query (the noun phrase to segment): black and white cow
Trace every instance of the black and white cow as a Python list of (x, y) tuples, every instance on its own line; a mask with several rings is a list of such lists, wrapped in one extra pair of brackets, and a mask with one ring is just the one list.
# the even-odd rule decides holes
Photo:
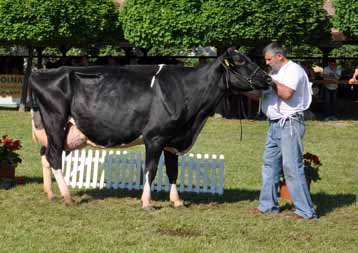
[(141, 198), (143, 209), (152, 210), (150, 186), (155, 177), (159, 158), (163, 150), (169, 181), (171, 185), (170, 198), (175, 207), (183, 207), (183, 202), (179, 197), (176, 186), (178, 171), (178, 155), (187, 152), (192, 146), (208, 118), (226, 93), (268, 88), (271, 83), (271, 78), (253, 62), (249, 58), (233, 49), (230, 49), (216, 60), (198, 68), (191, 68), (180, 66), (133, 65), (123, 66), (61, 67), (57, 69), (41, 70), (31, 74), (30, 82), (39, 110), (33, 112), (33, 135), (43, 145), (42, 160), (44, 179), (44, 189), (49, 199), (53, 198), (51, 183), (51, 169), (54, 174), (62, 196), (67, 205), (73, 202), (68, 188), (64, 180), (61, 169), (61, 155), (63, 150), (72, 150), (89, 144), (98, 147), (118, 147), (131, 145), (144, 144), (146, 153), (145, 168), (146, 181)]

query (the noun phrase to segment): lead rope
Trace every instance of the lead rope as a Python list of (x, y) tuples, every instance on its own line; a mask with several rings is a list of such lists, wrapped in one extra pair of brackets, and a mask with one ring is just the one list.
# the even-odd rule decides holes
[[(228, 102), (228, 98), (229, 82), (229, 78), (228, 80), (229, 73), (228, 75), (229, 70), (226, 68), (225, 67), (226, 73), (225, 79), (226, 81), (225, 85), (226, 90), (225, 88), (224, 105), (224, 111), (227, 111), (228, 107), (229, 109)], [(243, 108), (242, 96), (240, 92), (239, 91), (239, 96), (240, 106), (239, 110), (240, 124), (240, 141), (242, 141), (243, 137), (243, 133), (242, 116), (242, 106)]]
[(243, 105), (242, 96), (240, 92), (239, 94), (240, 108), (239, 108), (240, 124), (240, 142), (242, 141), (243, 137), (243, 131), (242, 116), (243, 116), (242, 113), (242, 108), (244, 107)]

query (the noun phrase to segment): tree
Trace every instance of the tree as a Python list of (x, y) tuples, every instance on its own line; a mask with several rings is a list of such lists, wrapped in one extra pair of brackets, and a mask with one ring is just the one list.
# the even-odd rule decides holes
[(351, 37), (358, 37), (358, 1), (352, 0), (336, 0), (332, 2), (335, 9), (335, 13), (333, 16), (333, 23), (334, 27), (338, 29), (338, 30)]
[(201, 1), (189, 0), (169, 0), (165, 1), (145, 0), (126, 0), (124, 7), (121, 13), (121, 20), (125, 38), (135, 45), (139, 47), (150, 49), (152, 47), (168, 48), (171, 47), (189, 47), (193, 45), (198, 45), (201, 41), (199, 24), (196, 20), (200, 13)]
[(69, 0), (0, 0), (0, 42), (10, 44), (21, 45), (29, 47), (29, 61), (28, 68), (25, 75), (20, 110), (23, 110), (26, 96), (28, 75), (30, 74), (31, 68), (33, 48), (37, 48), (42, 49), (48, 46), (59, 47), (63, 53), (73, 46), (86, 46), (96, 44), (106, 44), (117, 41), (123, 38), (123, 34), (120, 28), (119, 18), (119, 13), (112, 0), (79, 0), (75, 1)]
[(148, 48), (155, 47), (182, 47), (186, 48), (200, 45), (207, 46), (227, 47), (234, 45), (246, 45), (255, 46), (264, 44), (274, 40), (290, 44), (297, 44), (316, 41), (325, 33), (329, 33), (330, 25), (323, 7), (323, 1), (309, 0), (292, 1), (280, 0), (267, 1), (261, 0), (205, 0), (201, 1), (189, 0), (169, 0), (165, 1), (149, 0), (126, 0), (121, 15), (121, 19), (125, 37), (128, 41), (140, 47)]
[(118, 19), (119, 13), (111, 0), (79, 0), (75, 1), (69, 0), (0, 0), (0, 40), (8, 43), (19, 44), (35, 47), (42, 46), (54, 46), (59, 47), (64, 46), (68, 47), (98, 43), (112, 42), (123, 38)]

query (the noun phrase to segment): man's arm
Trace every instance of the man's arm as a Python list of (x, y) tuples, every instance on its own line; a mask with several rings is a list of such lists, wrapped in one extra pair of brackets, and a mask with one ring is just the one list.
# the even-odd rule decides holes
[(272, 86), (277, 95), (282, 99), (286, 101), (290, 99), (291, 99), (294, 94), (295, 90), (292, 89), (281, 83), (276, 80), (272, 80), (273, 85)]

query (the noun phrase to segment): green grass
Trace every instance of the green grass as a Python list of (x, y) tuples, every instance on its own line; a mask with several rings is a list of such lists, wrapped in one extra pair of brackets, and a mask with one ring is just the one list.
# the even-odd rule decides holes
[(20, 152), (24, 162), (17, 168), (16, 175), (26, 177), (26, 184), (17, 186), (8, 190), (0, 189), (0, 252), (356, 252), (358, 248), (358, 206), (355, 201), (358, 190), (358, 121), (348, 121), (322, 122), (317, 121), (307, 122), (307, 130), (305, 138), (305, 150), (320, 156), (322, 162), (321, 171), (322, 180), (311, 185), (312, 198), (321, 217), (316, 220), (291, 220), (284, 217), (293, 210), (290, 205), (281, 202), (285, 209), (282, 214), (256, 216), (249, 213), (246, 209), (257, 206), (261, 180), (261, 160), (267, 128), (267, 121), (243, 121), (243, 140), (240, 142), (240, 120), (210, 119), (198, 139), (192, 151), (198, 153), (225, 154), (225, 169), (224, 196), (190, 193), (182, 194), (185, 200), (191, 203), (187, 209), (175, 210), (169, 206), (167, 193), (153, 193), (154, 204), (162, 208), (154, 213), (143, 212), (140, 207), (140, 191), (72, 190), (75, 199), (81, 202), (79, 206), (67, 207), (59, 200), (49, 203), (42, 191), (42, 173), (39, 157), (39, 146), (31, 143), (30, 114), (4, 110), (0, 110), (0, 132), (7, 132), (11, 137), (21, 139), (23, 147)]

